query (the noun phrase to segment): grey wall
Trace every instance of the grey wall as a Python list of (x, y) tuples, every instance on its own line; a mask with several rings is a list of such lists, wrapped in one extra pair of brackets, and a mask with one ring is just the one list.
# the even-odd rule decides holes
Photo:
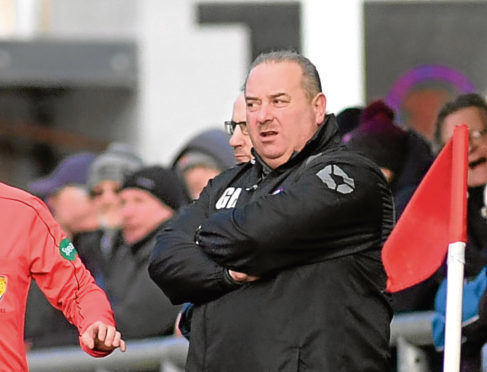
[[(480, 93), (487, 94), (487, 29), (486, 25), (487, 13), (487, 1), (431, 1), (427, 2), (417, 1), (364, 1), (364, 19), (366, 95), (367, 101), (387, 96), (392, 87), (402, 75), (413, 68), (423, 65), (439, 65), (448, 67), (458, 72), (473, 84)], [(452, 88), (451, 84), (445, 83), (443, 87), (439, 86), (433, 88), (444, 92), (451, 97), (459, 92)], [(406, 115), (399, 113), (402, 120), (407, 120)]]

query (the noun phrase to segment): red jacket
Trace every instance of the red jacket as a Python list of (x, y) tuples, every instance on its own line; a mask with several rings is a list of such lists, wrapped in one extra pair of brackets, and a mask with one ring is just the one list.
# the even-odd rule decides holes
[[(110, 325), (115, 325), (113, 314), (105, 293), (98, 287), (90, 273), (81, 262), (74, 247), (66, 237), (44, 203), (37, 198), (21, 190), (0, 183), (0, 371), (28, 371), (24, 343), (24, 323), (27, 295), (31, 280), (35, 280), (51, 304), (63, 312), (68, 321), (77, 327), (80, 335), (93, 323), (98, 320)], [(92, 356), (98, 357), (108, 354), (87, 349), (82, 345), (83, 349)]]

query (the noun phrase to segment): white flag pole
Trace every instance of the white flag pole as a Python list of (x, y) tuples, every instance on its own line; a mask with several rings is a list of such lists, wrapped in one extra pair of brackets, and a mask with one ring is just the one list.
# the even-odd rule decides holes
[(465, 248), (466, 244), (463, 242), (450, 243), (448, 248), (447, 269), (447, 288), (446, 309), (445, 332), (445, 340), (443, 370), (445, 372), (458, 372), (460, 368), (461, 334), (463, 283), (464, 276)]

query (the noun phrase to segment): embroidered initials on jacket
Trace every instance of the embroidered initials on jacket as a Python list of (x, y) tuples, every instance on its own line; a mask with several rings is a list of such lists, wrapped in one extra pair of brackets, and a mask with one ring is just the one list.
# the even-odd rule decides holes
[(227, 187), (215, 205), (216, 210), (217, 209), (230, 208), (234, 208), (236, 205), (238, 199), (242, 190), (242, 188)]

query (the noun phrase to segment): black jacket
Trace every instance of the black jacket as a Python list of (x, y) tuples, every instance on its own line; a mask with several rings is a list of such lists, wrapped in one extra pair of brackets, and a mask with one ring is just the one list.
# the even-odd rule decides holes
[(109, 270), (105, 278), (105, 289), (112, 306), (118, 328), (126, 339), (146, 338), (173, 334), (175, 321), (181, 306), (173, 306), (167, 297), (161, 292), (150, 278), (147, 270), (151, 254), (154, 247), (157, 233), (161, 231), (162, 225), (139, 241), (131, 245), (125, 243), (119, 246), (110, 260)]
[[(196, 304), (193, 315), (187, 371), (388, 371), (390, 306), (384, 294), (385, 276), (380, 258), (380, 250), (392, 227), (394, 216), (391, 193), (381, 172), (372, 162), (348, 151), (341, 145), (334, 116), (329, 114), (320, 129), (301, 151), (280, 167), (270, 171), (256, 153), (257, 162), (237, 166), (226, 171), (209, 183), (198, 200), (182, 210), (175, 222), (159, 236), (149, 269), (151, 276), (174, 303), (191, 302)], [(259, 276), (258, 281), (242, 285), (235, 284), (229, 277), (227, 268)]]

